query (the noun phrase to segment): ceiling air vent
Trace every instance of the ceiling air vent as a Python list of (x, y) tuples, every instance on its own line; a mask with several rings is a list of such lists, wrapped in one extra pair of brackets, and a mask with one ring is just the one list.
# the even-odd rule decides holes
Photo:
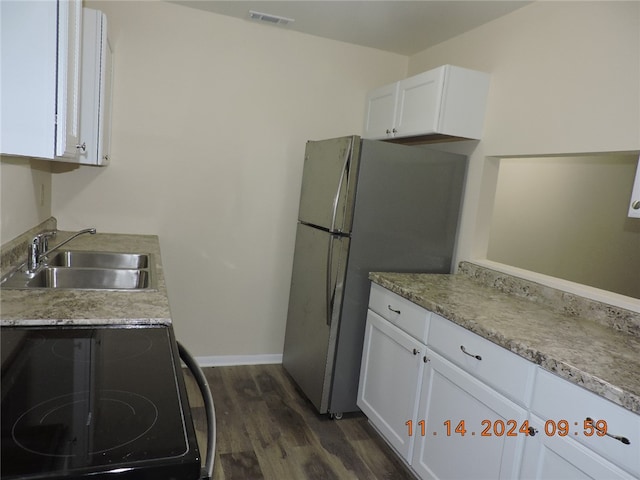
[(258, 12), (251, 10), (249, 12), (249, 18), (253, 20), (260, 21), (271, 24), (276, 25), (286, 25), (295, 21), (294, 19), (280, 16), (263, 13)]

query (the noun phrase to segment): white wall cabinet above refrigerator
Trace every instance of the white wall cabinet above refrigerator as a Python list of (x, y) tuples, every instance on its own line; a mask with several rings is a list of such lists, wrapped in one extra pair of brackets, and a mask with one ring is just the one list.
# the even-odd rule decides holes
[(445, 65), (440, 67), (379, 88), (372, 91), (367, 95), (364, 134), (364, 138), (396, 140), (411, 138), (417, 142), (444, 137), (458, 137), (468, 139), (480, 139), (482, 135), (490, 78), (489, 74), (450, 65)]
[(107, 19), (104, 13), (93, 9), (83, 8), (83, 34), (80, 131), (82, 142), (86, 147), (79, 154), (78, 159), (79, 163), (93, 165), (108, 166), (110, 150), (112, 89), (112, 63), (113, 55), (107, 32)]
[(37, 2), (0, 2), (1, 30), (1, 43), (6, 47), (1, 49), (1, 92), (2, 100), (0, 110), (2, 121), (0, 133), (0, 150), (1, 154), (25, 156), (70, 162), (76, 162), (81, 145), (79, 134), (80, 83), (82, 20), (82, 0), (45, 0)]

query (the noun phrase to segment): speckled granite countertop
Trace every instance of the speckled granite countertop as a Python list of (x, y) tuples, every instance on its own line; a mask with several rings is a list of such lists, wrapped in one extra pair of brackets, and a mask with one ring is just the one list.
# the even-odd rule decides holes
[(585, 305), (580, 305), (580, 299), (536, 284), (464, 262), (458, 275), (380, 273), (370, 273), (371, 280), (409, 300), (456, 323), (568, 380), (604, 397), (640, 415), (640, 337), (638, 333), (640, 325), (640, 314), (585, 300)]
[[(21, 325), (107, 324), (171, 324), (171, 317), (161, 259), (158, 236), (98, 233), (94, 235), (81, 235), (62, 248), (70, 250), (95, 250), (113, 252), (152, 253), (157, 281), (157, 289), (149, 289), (134, 291), (63, 290), (20, 290), (0, 289), (0, 326)], [(71, 232), (59, 232), (57, 238), (51, 240), (52, 245), (56, 245)], [(22, 260), (26, 257), (26, 246)]]

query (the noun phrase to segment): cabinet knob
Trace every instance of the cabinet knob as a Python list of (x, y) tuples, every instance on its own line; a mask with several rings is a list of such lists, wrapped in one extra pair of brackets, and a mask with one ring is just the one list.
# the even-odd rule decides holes
[(392, 130), (392, 134), (393, 132), (394, 134), (398, 132), (397, 131), (394, 127)]
[(391, 134), (391, 131), (388, 129), (387, 128), (385, 132), (387, 135)]
[(633, 201), (631, 205), (634, 210), (639, 210), (640, 208), (640, 200), (635, 200), (637, 201)]
[(76, 149), (77, 149), (81, 150), (80, 149), (84, 152), (86, 151), (86, 142), (84, 142), (80, 145), (76, 145)]
[(528, 430), (528, 435), (531, 436), (535, 436), (538, 431), (538, 430), (533, 427), (529, 427)]
[(413, 351), (413, 355), (417, 355), (421, 352), (419, 350), (414, 348)]

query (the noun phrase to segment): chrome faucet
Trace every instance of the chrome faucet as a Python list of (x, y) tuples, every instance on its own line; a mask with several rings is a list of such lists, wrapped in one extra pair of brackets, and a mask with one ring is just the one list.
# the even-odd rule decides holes
[(96, 228), (89, 228), (77, 232), (57, 245), (51, 248), (48, 247), (48, 239), (57, 234), (57, 231), (49, 231), (36, 235), (28, 245), (27, 268), (27, 273), (33, 273), (40, 267), (41, 261), (47, 254), (56, 250), (80, 235), (88, 233), (91, 234), (96, 234)]

